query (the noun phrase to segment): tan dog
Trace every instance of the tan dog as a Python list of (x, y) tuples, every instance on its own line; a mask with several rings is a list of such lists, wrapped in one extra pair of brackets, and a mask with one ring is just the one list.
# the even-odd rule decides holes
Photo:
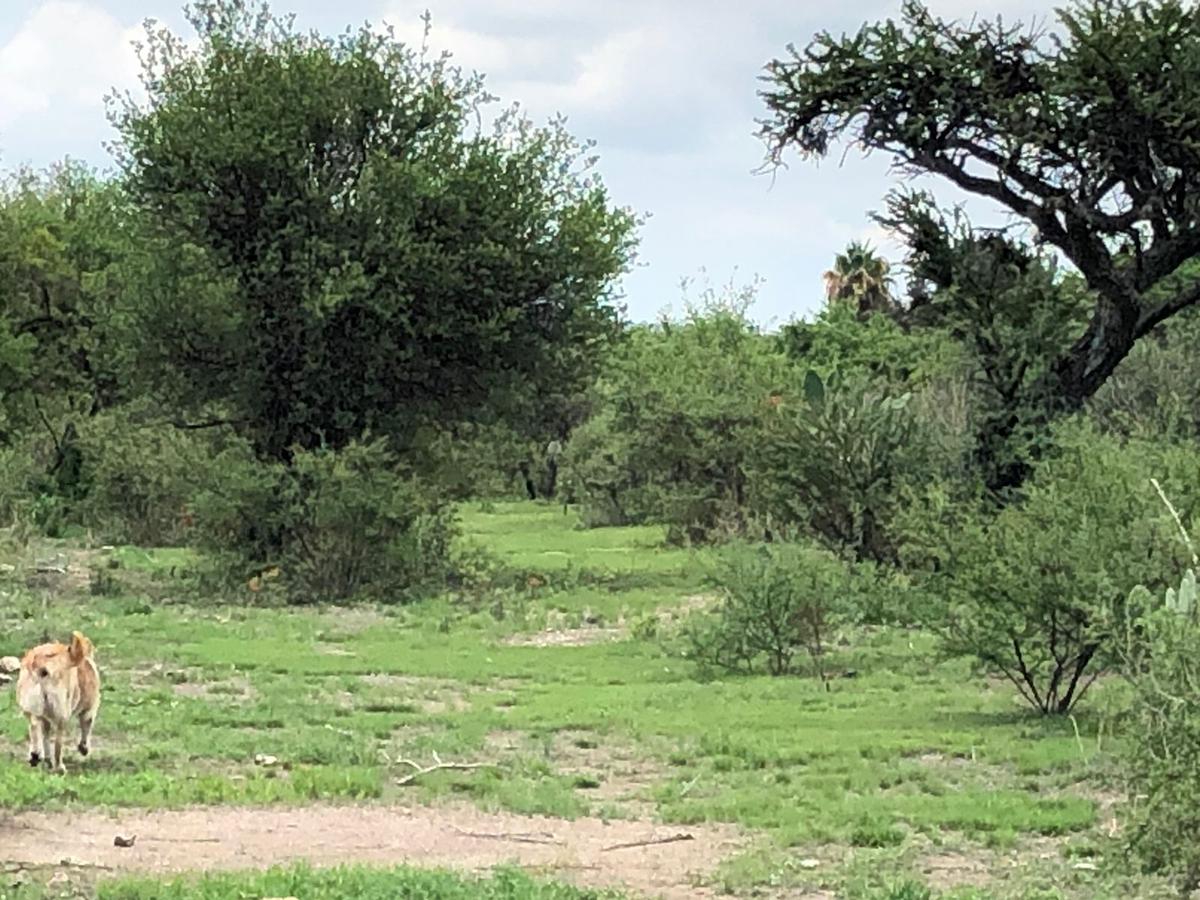
[(22, 659), (17, 685), (17, 701), (29, 723), (29, 764), (36, 767), (43, 758), (51, 769), (66, 772), (62, 759), (64, 734), (71, 719), (79, 716), (81, 735), (78, 750), (83, 755), (88, 755), (90, 737), (100, 702), (100, 678), (93, 657), (93, 644), (79, 632), (74, 632), (69, 646), (58, 643), (43, 644), (30, 649)]

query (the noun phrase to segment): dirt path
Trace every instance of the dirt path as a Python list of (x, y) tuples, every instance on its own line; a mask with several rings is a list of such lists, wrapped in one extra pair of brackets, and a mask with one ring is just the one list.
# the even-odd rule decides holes
[[(80, 865), (159, 874), (185, 871), (262, 867), (302, 860), (321, 866), (341, 863), (400, 864), (478, 870), (505, 863), (517, 863), (581, 885), (623, 887), (646, 895), (673, 899), (713, 895), (692, 885), (696, 877), (709, 874), (745, 842), (733, 827), (684, 827), (588, 818), (573, 820), (485, 813), (470, 807), (348, 807), (314, 806), (298, 808), (198, 808), (159, 812), (125, 811), (111, 815), (94, 812), (0, 815), (0, 850), (6, 862), (32, 866)], [(667, 838), (682, 833), (693, 839), (616, 849), (614, 845)], [(116, 835), (137, 837), (132, 849), (113, 846)]]

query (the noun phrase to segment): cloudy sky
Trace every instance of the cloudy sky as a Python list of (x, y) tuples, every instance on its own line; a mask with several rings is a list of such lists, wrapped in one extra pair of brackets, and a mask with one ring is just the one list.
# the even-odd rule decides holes
[[(680, 310), (680, 279), (694, 278), (693, 297), (706, 280), (715, 287), (762, 278), (752, 314), (766, 326), (813, 313), (822, 303), (821, 273), (848, 241), (866, 237), (892, 257), (897, 251), (868, 219), (892, 183), (884, 158), (832, 157), (818, 165), (797, 160), (774, 177), (752, 174), (764, 152), (753, 132), (764, 107), (757, 95), (762, 67), (792, 42), (803, 45), (817, 30), (851, 31), (864, 21), (898, 14), (900, 0), (476, 0), (273, 0), (276, 11), (295, 11), (300, 27), (330, 31), (365, 22), (392, 24), (401, 36), (419, 39), (423, 9), (433, 14), (433, 46), (453, 52), (457, 64), (486, 73), (490, 89), (505, 101), (517, 100), (538, 120), (561, 111), (573, 134), (597, 140), (601, 169), (615, 201), (652, 215), (642, 232), (641, 265), (623, 281), (630, 316), (648, 320), (667, 307)], [(27, 163), (40, 167), (68, 155), (106, 169), (112, 163), (103, 145), (114, 136), (104, 114), (103, 96), (113, 87), (135, 87), (138, 68), (130, 42), (140, 36), (144, 19), (155, 18), (182, 32), (181, 0), (0, 0), (0, 170)], [(929, 0), (933, 10), (947, 16), (1046, 17), (1052, 0)]]

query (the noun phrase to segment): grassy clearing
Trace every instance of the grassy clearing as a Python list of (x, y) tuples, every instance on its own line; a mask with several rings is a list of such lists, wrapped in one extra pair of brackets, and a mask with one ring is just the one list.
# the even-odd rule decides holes
[[(95, 889), (98, 900), (227, 900), (232, 897), (302, 897), (306, 900), (402, 900), (406, 898), (425, 900), (617, 900), (624, 895), (613, 891), (587, 890), (533, 878), (515, 869), (502, 869), (487, 877), (477, 878), (444, 871), (408, 868), (378, 869), (363, 867), (340, 867), (321, 869), (298, 866), (258, 872), (217, 873), (167, 880), (136, 878), (113, 879), (100, 882)], [(21, 889), (0, 887), (2, 900), (45, 900), (56, 895), (54, 890), (31, 884)]]
[[(683, 603), (702, 588), (703, 556), (663, 547), (656, 528), (578, 530), (560, 507), (499, 503), (464, 512), (467, 536), (518, 570), (543, 576), (529, 589), (399, 607), (349, 610), (248, 608), (170, 603), (129, 594), (45, 600), (29, 590), (11, 590), (0, 614), (3, 653), (82, 627), (98, 645), (107, 691), (91, 759), (68, 759), (69, 778), (49, 778), (22, 765), (23, 729), (10, 693), (0, 694), (0, 728), (10, 761), (0, 768), (0, 805), (13, 809), (71, 804), (164, 807), (185, 805), (467, 797), (484, 807), (566, 816), (651, 814), (671, 823), (723, 821), (763, 830), (765, 844), (726, 868), (725, 886), (740, 890), (753, 884), (850, 885), (856, 859), (887, 857), (872, 873), (924, 877), (921, 861), (949, 846), (986, 860), (999, 871), (1035, 843), (1049, 853), (1048, 870), (1069, 873), (1067, 896), (1102, 896), (1100, 870), (1074, 869), (1064, 854), (1102, 839), (1095, 773), (1103, 760), (1100, 715), (1085, 710), (1076, 723), (1028, 716), (1005, 686), (982, 680), (958, 662), (935, 665), (930, 637), (911, 632), (878, 630), (844, 635), (832, 658), (833, 671), (855, 670), (826, 693), (814, 679), (734, 678), (700, 683), (687, 660), (636, 637), (584, 646), (509, 646), (512, 634), (548, 627), (626, 622)], [(152, 575), (169, 588), (194, 562), (188, 553), (121, 548), (108, 554), (116, 570)], [(429, 759), (435, 750), (444, 758), (494, 761), (498, 769), (432, 775), (417, 787), (395, 787), (399, 758)], [(256, 753), (278, 758), (270, 767), (255, 764)], [(867, 879), (861, 891), (890, 890)], [(816, 872), (796, 860), (819, 857)]]

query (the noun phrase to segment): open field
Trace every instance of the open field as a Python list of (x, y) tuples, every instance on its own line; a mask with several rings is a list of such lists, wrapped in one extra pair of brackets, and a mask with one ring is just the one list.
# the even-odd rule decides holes
[[(463, 510), (468, 540), (495, 553), (521, 585), (402, 607), (337, 609), (273, 607), (269, 590), (245, 598), (258, 606), (219, 605), (198, 601), (189, 554), (181, 551), (83, 550), (77, 540), (37, 551), (66, 560), (66, 572), (28, 576), (28, 558), (14, 556), (0, 607), (0, 653), (13, 654), (43, 638), (82, 629), (96, 642), (106, 689), (90, 758), (68, 755), (65, 778), (28, 769), (23, 726), (10, 691), (0, 694), (0, 839), (5, 863), (0, 898), (91, 895), (120, 898), (262, 896), (576, 897), (579, 893), (504, 870), (483, 884), (414, 869), (291, 869), (295, 862), (481, 870), (511, 861), (564, 883), (681, 897), (726, 891), (742, 896), (885, 898), (1014, 898), (1156, 896), (1157, 884), (1122, 882), (1102, 855), (1118, 826), (1107, 768), (1103, 689), (1071, 720), (1044, 720), (1025, 713), (1006, 684), (974, 675), (962, 662), (937, 662), (931, 637), (912, 631), (855, 630), (837, 640), (831, 692), (809, 677), (699, 680), (669, 635), (706, 604), (703, 554), (663, 547), (656, 528), (578, 530), (560, 505), (500, 504)], [(235, 871), (173, 885), (121, 880), (132, 874), (173, 877), (194, 869), (237, 870), (270, 864), (284, 866), (267, 875)], [(435, 757), (480, 768), (432, 773), (396, 783)], [(627, 848), (613, 846), (679, 836), (692, 839)], [(113, 847), (116, 834), (137, 834), (134, 848)]]

